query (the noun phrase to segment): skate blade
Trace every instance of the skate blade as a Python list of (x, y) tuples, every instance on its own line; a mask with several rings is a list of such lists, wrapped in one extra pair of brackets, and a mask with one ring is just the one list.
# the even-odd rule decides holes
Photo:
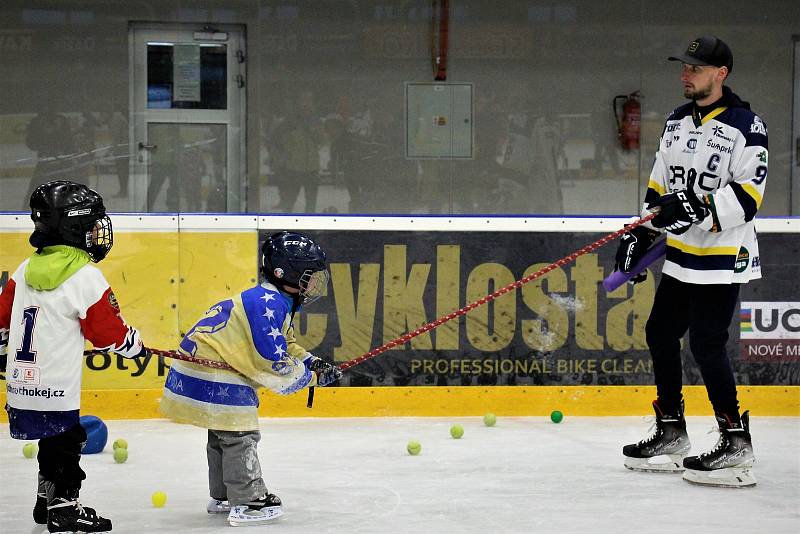
[(684, 470), (682, 463), (686, 455), (661, 455), (650, 458), (637, 458), (625, 457), (624, 466), (630, 470), (643, 472), (666, 473), (682, 473)]
[[(89, 532), (84, 530), (65, 530), (63, 531), (54, 531), (58, 534), (104, 534), (111, 533), (111, 530), (93, 531)], [(52, 532), (48, 530), (44, 530), (45, 533)]]
[(708, 471), (685, 470), (682, 478), (689, 483), (702, 486), (707, 486), (731, 488), (746, 488), (755, 487), (757, 482), (750, 465), (745, 466), (739, 466), (716, 470)]
[(253, 526), (257, 526), (276, 519), (283, 515), (283, 510), (279, 506), (274, 508), (266, 508), (261, 510), (266, 514), (263, 516), (259, 516), (253, 517), (242, 515), (231, 517), (229, 514), (228, 522), (232, 527)]

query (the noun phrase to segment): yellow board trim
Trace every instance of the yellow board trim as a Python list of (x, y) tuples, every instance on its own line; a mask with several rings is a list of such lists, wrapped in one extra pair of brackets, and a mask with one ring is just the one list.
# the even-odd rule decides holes
[(701, 120), (701, 125), (703, 125), (723, 112), (728, 108), (726, 107), (718, 107), (713, 110), (704, 117)]
[[(417, 386), (413, 387), (376, 387), (317, 388), (313, 410), (306, 408), (306, 392), (288, 396), (280, 396), (264, 391), (260, 392), (261, 406), (258, 414), (263, 417), (377, 417), (414, 416), (479, 416), (489, 412), (505, 416), (548, 416), (552, 410), (559, 410), (568, 415), (583, 416), (626, 416), (651, 414), (651, 402), (656, 396), (655, 386), (442, 386)], [(107, 419), (146, 419), (163, 417), (157, 409), (163, 389), (105, 390), (83, 391), (81, 412)], [(800, 416), (800, 386), (738, 386), (738, 396), (743, 410), (750, 410), (754, 416)], [(712, 411), (704, 386), (684, 386), (687, 415), (710, 415)], [(5, 392), (0, 394), (0, 403), (5, 405)], [(7, 422), (7, 415), (3, 410), (0, 421)]]
[(762, 201), (762, 196), (755, 187), (750, 184), (743, 184), (742, 187), (745, 192), (746, 192), (755, 200), (757, 208), (760, 208)]
[(739, 251), (736, 247), (694, 247), (668, 237), (666, 245), (697, 256), (714, 255), (737, 255)]
[(666, 192), (666, 188), (652, 179), (650, 179), (648, 183), (648, 188), (652, 189), (661, 195), (665, 194)]

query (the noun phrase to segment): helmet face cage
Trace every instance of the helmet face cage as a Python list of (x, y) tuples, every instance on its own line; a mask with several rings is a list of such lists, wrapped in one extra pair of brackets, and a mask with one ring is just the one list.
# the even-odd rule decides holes
[(113, 232), (111, 220), (106, 214), (103, 217), (94, 221), (90, 229), (85, 232), (85, 248), (93, 262), (97, 263), (107, 256), (113, 245)]
[(325, 269), (320, 271), (307, 270), (300, 276), (300, 296), (303, 304), (308, 305), (327, 293), (327, 286), (329, 278), (329, 272)]

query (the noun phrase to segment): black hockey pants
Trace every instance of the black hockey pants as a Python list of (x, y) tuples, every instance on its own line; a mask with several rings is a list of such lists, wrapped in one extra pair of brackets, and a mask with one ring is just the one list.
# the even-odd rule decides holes
[(706, 285), (686, 283), (664, 274), (656, 292), (653, 307), (646, 326), (646, 338), (651, 354), (660, 407), (667, 413), (676, 413), (682, 398), (682, 364), (680, 350), (680, 340), (689, 330), (689, 345), (693, 356), (700, 369), (714, 412), (727, 414), (733, 419), (738, 420), (738, 404), (736, 387), (732, 366), (725, 347), (729, 336), (728, 329), (737, 304), (740, 284), (718, 284)]
[(40, 439), (38, 456), (39, 472), (46, 480), (54, 484), (54, 497), (61, 497), (72, 499), (77, 497), (82, 482), (86, 477), (85, 472), (80, 468), (81, 448), (88, 438), (83, 425), (77, 424), (64, 432), (56, 435)]

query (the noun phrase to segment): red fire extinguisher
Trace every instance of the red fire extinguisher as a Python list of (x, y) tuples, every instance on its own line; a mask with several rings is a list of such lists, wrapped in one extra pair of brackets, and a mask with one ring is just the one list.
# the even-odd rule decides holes
[[(618, 95), (614, 97), (612, 106), (617, 126), (618, 136), (622, 147), (627, 150), (634, 150), (639, 148), (640, 142), (641, 104), (639, 100), (642, 96), (638, 90), (628, 95)], [(622, 110), (622, 116), (620, 120), (618, 112), (620, 99), (624, 101), (621, 106)]]

